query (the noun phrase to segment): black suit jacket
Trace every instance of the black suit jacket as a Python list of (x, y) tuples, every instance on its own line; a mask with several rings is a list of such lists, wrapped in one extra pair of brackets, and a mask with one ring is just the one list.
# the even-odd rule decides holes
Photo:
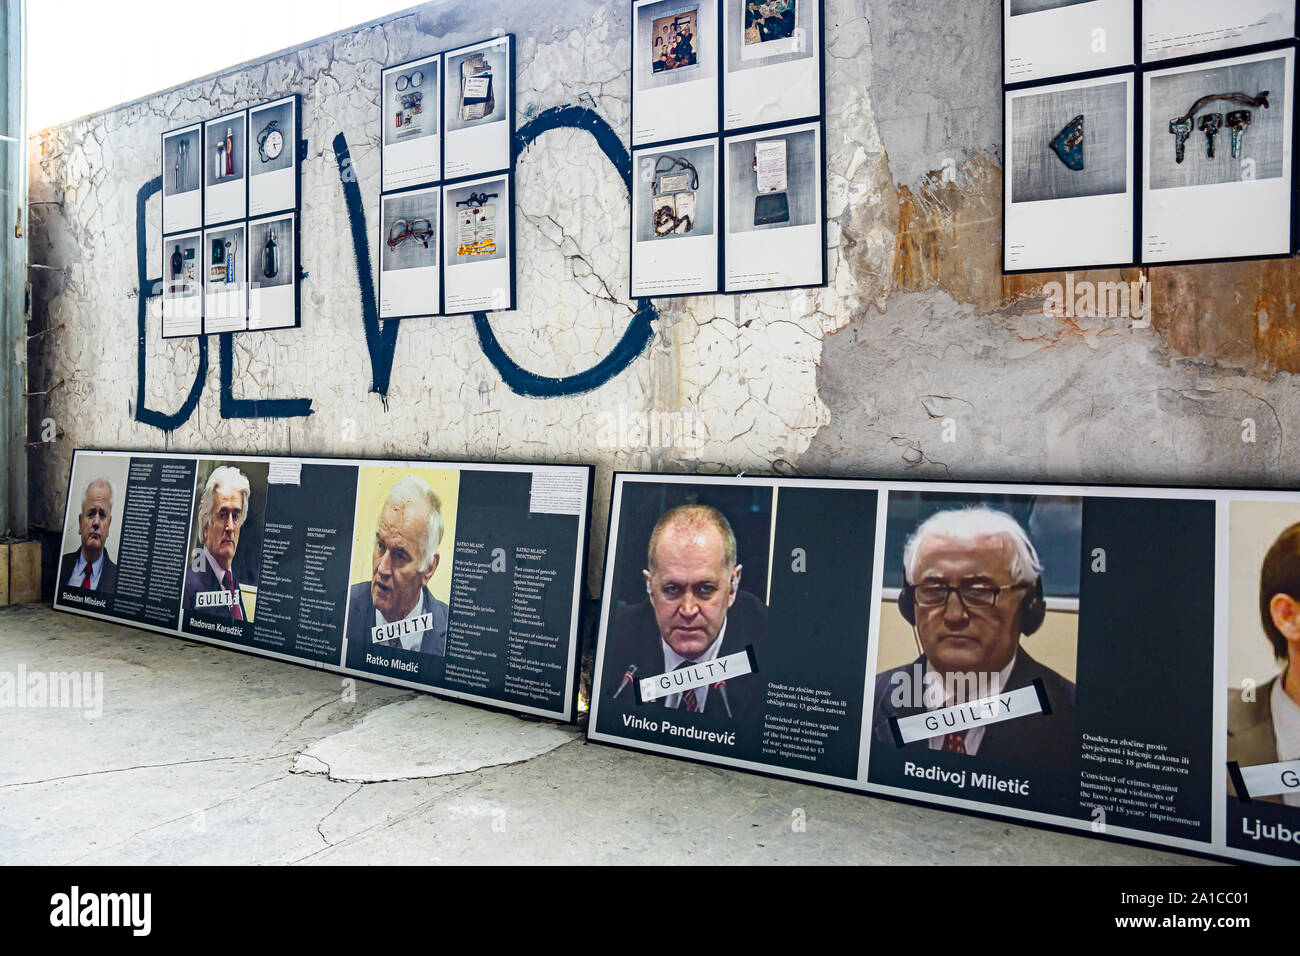
[[(351, 586), (349, 592), (347, 630), (346, 634), (349, 645), (349, 657), (355, 652), (355, 648), (370, 645), (369, 633), (374, 621), (374, 608), (369, 580)], [(434, 615), (434, 628), (425, 631), (415, 652), (437, 656), (445, 656), (448, 624), (448, 605), (434, 598), (425, 586), (422, 590), (422, 599)]]
[[(623, 682), (624, 675), (635, 665), (635, 682), (666, 672), (659, 630), (649, 599), (636, 604), (617, 609), (614, 614), (605, 655), (604, 698), (608, 701)], [(748, 645), (753, 647), (755, 660), (760, 670), (764, 667), (768, 608), (756, 596), (742, 589), (727, 614), (726, 630), (717, 657), (741, 652)], [(739, 721), (747, 720), (760, 710), (765, 682), (761, 674), (748, 674), (726, 682), (726, 704), (730, 705), (733, 718)], [(705, 701), (704, 714), (726, 717), (726, 706), (717, 688), (710, 688)], [(625, 703), (630, 708), (637, 708), (636, 688), (628, 685), (615, 703)], [(664, 707), (664, 698), (640, 706), (645, 707)]]
[[(101, 593), (110, 593), (115, 591), (117, 575), (117, 566), (109, 557), (105, 549), (104, 556), (104, 561), (100, 574), (97, 591)], [(68, 580), (78, 560), (80, 548), (63, 556), (60, 563), (58, 587), (68, 586)], [(80, 588), (79, 584), (72, 586)]]
[[(183, 608), (208, 616), (233, 620), (231, 608), (227, 606), (195, 608), (196, 595), (201, 592), (208, 592), (224, 590), (224, 584), (217, 576), (206, 556), (201, 552), (197, 560), (191, 563), (186, 571), (184, 582), (183, 601)], [(243, 595), (232, 567), (231, 571), (236, 591), (239, 596), (241, 614), (244, 621), (248, 620), (247, 611), (243, 604)]]
[[(1021, 648), (1004, 690), (1013, 690), (1032, 685), (1035, 679), (1042, 680), (1052, 711), (1051, 715), (1037, 714), (986, 726), (976, 758), (1021, 764), (1028, 768), (1039, 766), (1068, 770), (1073, 767), (1079, 742), (1075, 733), (1075, 685), (1038, 663)], [(909, 687), (916, 663), (924, 664), (923, 658), (877, 676), (873, 720), (874, 747), (898, 749), (889, 724), (889, 717), (905, 717), (926, 712), (924, 707), (897, 707), (889, 700), (895, 691), (894, 676), (901, 673), (908, 677)], [(929, 740), (919, 740), (905, 746), (904, 750), (925, 751), (929, 749)]]

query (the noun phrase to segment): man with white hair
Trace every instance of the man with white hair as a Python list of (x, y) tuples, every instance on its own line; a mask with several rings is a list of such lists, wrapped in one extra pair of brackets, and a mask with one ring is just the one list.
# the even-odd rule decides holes
[(206, 481), (200, 502), (198, 518), (198, 550), (185, 575), (183, 601), (183, 609), (229, 620), (244, 621), (249, 619), (243, 601), (243, 596), (233, 566), (238, 547), (240, 534), (250, 506), (251, 488), (248, 478), (235, 466), (222, 466), (214, 469)]
[(63, 586), (112, 594), (116, 587), (117, 567), (107, 553), (106, 544), (112, 520), (113, 488), (109, 478), (98, 474), (86, 483), (78, 516), (78, 529), (81, 543), (78, 549), (62, 556), (58, 581)]
[(986, 507), (943, 510), (924, 521), (905, 544), (903, 558), (905, 583), (899, 597), (899, 611), (913, 628), (920, 655), (916, 661), (877, 676), (874, 731), (878, 745), (898, 746), (889, 720), (948, 708), (1038, 684), (1047, 702), (1042, 712), (1004, 721), (960, 726), (955, 714), (951, 724), (935, 718), (942, 732), (906, 746), (1039, 766), (1071, 767), (1078, 744), (1074, 731), (1074, 685), (1030, 657), (1020, 646), (1021, 638), (1040, 629), (1046, 614), (1039, 557), (1026, 532), (1011, 515)]
[(444, 527), (439, 498), (426, 482), (416, 475), (406, 475), (392, 487), (382, 507), (376, 527), (372, 551), (372, 575), (370, 581), (353, 585), (349, 593), (347, 631), (349, 647), (372, 646), (436, 656), (445, 656), (448, 618), (448, 605), (434, 598), (426, 586), (439, 565), (439, 548)]

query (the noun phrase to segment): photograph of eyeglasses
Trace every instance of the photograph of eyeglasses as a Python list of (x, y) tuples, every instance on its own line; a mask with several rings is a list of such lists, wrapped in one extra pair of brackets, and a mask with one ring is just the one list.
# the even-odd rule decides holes
[(422, 70), (417, 69), (409, 73), (399, 75), (396, 81), (396, 90), (399, 92), (404, 92), (409, 88), (418, 88), (423, 84), (424, 75)]
[(424, 248), (428, 247), (429, 240), (434, 234), (433, 228), (430, 218), (417, 218), (415, 219), (396, 219), (390, 227), (387, 242), (390, 249), (396, 249), (409, 239), (419, 242)]

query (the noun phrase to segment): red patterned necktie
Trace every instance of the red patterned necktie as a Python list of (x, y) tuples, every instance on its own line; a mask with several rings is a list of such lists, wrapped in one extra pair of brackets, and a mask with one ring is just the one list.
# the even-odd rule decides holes
[[(699, 702), (693, 687), (692, 689), (682, 692), (679, 704), (679, 709), (683, 709), (693, 713), (699, 713)], [(690, 666), (695, 662), (689, 661), (684, 661), (675, 668), (676, 671)]]
[(946, 735), (941, 750), (947, 752), (961, 754), (967, 754), (965, 743), (966, 736), (968, 731), (965, 730), (957, 732), (953, 732)]
[(84, 589), (92, 589), (92, 568), (90, 564), (87, 564), (85, 568), (84, 577), (81, 586)]
[(239, 596), (238, 592), (235, 588), (231, 571), (227, 569), (224, 584), (226, 589), (232, 593), (234, 603), (230, 606), (231, 618), (237, 621), (242, 621), (242, 613), (239, 601)]

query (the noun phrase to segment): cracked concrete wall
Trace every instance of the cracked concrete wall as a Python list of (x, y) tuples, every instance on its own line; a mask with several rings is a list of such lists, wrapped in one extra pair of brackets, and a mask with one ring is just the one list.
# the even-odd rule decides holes
[[(608, 485), (614, 469), (835, 473), (893, 476), (1287, 484), (1287, 433), (1300, 419), (1293, 378), (1300, 364), (1293, 312), (1300, 290), (1292, 261), (1148, 270), (1153, 322), (1144, 329), (1120, 319), (1045, 318), (1042, 284), (1064, 276), (1001, 276), (999, 4), (993, 0), (941, 6), (901, 0), (826, 0), (828, 288), (790, 292), (662, 300), (650, 346), (621, 373), (583, 395), (538, 399), (517, 394), (485, 356), (469, 317), (403, 321), (386, 402), (372, 391), (355, 265), (333, 139), (344, 133), (364, 200), (372, 259), (377, 254), (379, 75), (382, 66), (507, 31), (517, 34), (518, 123), (560, 105), (586, 105), (629, 142), (628, 4), (594, 0), (536, 1), (475, 7), (441, 1), (38, 134), (31, 142), (33, 299), (32, 390), (33, 441), (48, 418), (58, 433), (33, 451), (32, 521), (58, 528), (72, 449), (83, 446), (237, 452), (597, 462), (591, 584), (599, 580)], [(310, 398), (312, 415), (282, 419), (222, 417), (217, 339), (208, 342), (208, 372), (194, 413), (171, 432), (137, 421), (135, 368), (144, 350), (146, 407), (170, 413), (181, 407), (197, 373), (198, 341), (162, 341), (156, 307), (137, 342), (136, 194), (158, 172), (161, 131), (294, 91), (304, 95), (303, 328), (234, 336), (232, 395), (239, 399)], [(491, 315), (491, 325), (509, 357), (535, 374), (560, 377), (588, 369), (608, 354), (628, 327), (628, 208), (621, 177), (586, 131), (562, 129), (542, 134), (517, 162), (519, 310)], [(160, 270), (159, 199), (145, 208), (151, 277)], [(669, 417), (674, 434), (644, 427), (651, 412)], [(1132, 269), (1120, 274), (1079, 274), (1078, 280), (1139, 279)], [(1245, 417), (1258, 423), (1255, 443), (1240, 440)], [(954, 421), (956, 442), (942, 441), (943, 420)]]

